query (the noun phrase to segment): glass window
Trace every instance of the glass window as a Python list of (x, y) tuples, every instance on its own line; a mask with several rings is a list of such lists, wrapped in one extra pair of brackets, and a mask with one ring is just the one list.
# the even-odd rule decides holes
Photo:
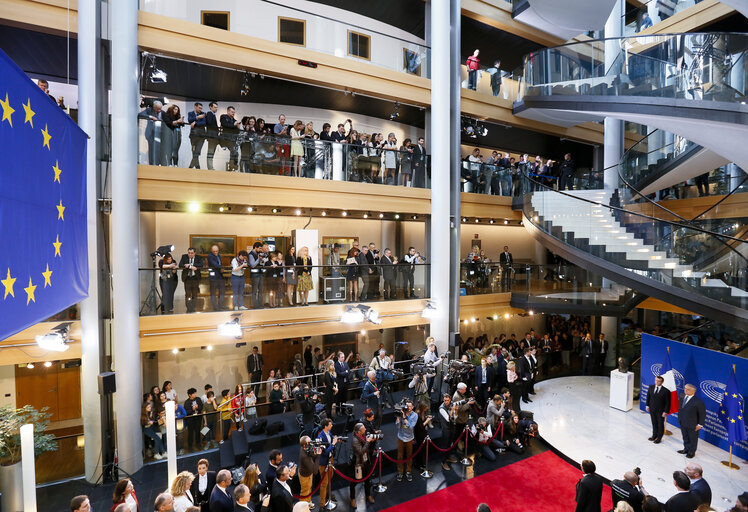
[(230, 12), (208, 11), (201, 11), (201, 24), (208, 26), (225, 30), (230, 30)]
[(370, 36), (352, 31), (348, 31), (348, 55), (370, 60)]
[(305, 46), (305, 20), (280, 17), (278, 19), (278, 38), (279, 42), (303, 46)]

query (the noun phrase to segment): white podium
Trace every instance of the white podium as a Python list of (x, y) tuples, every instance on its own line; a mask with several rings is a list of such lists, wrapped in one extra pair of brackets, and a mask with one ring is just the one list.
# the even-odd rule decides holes
[(610, 407), (625, 411), (630, 411), (633, 407), (633, 387), (634, 375), (632, 372), (622, 373), (616, 369), (610, 372), (610, 392), (609, 403)]

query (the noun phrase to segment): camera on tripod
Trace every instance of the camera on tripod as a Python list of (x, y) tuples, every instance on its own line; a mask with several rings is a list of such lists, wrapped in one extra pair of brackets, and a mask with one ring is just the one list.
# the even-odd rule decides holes
[(354, 404), (350, 403), (341, 403), (339, 409), (339, 414), (342, 414), (350, 417), (353, 416), (354, 412)]
[(436, 374), (436, 370), (433, 366), (423, 363), (414, 363), (411, 367), (411, 372), (415, 375), (421, 376), (425, 375), (427, 377), (434, 377)]

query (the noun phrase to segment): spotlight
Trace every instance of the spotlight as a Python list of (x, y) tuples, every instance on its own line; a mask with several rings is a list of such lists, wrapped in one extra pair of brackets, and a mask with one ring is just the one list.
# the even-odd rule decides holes
[(382, 213), (381, 214), (380, 212), (379, 217), (381, 220), (384, 216), (384, 214)]
[(279, 208), (274, 208), (270, 211), (275, 214), (276, 213), (280, 213), (281, 211), (281, 209)]
[(212, 345), (208, 345), (207, 348), (208, 351), (212, 351), (213, 350), (213, 346)]
[(481, 222), (480, 221), (479, 218), (476, 218), (475, 221), (477, 223)]
[(484, 137), (487, 136), (488, 132), (488, 130), (486, 126), (485, 125), (481, 125), (479, 128), (479, 134)]
[(242, 96), (246, 96), (250, 94), (250, 79), (251, 77), (249, 73), (245, 71), (242, 83), (240, 90), (240, 95)]
[(52, 366), (52, 362), (51, 361), (47, 361), (45, 362), (44, 363), (44, 367), (48, 368)]
[(533, 310), (529, 310), (528, 313), (531, 317), (532, 316), (534, 315), (534, 311)]
[(219, 212), (224, 212), (224, 207), (222, 206), (220, 207), (219, 208)]
[(175, 250), (175, 246), (170, 244), (166, 244), (168, 245), (163, 245), (158, 247), (152, 254), (151, 252), (151, 257), (155, 257), (158, 256), (163, 257), (168, 254)]
[(196, 213), (199, 212), (200, 208), (200, 206), (198, 203), (194, 202), (188, 204), (188, 211), (192, 213)]
[(490, 219), (489, 222), (490, 224), (494, 224), (494, 219)]
[(400, 219), (400, 215), (399, 214), (395, 214), (394, 217), (395, 220), (399, 220)]
[(346, 217), (347, 215), (347, 211), (343, 211), (342, 214), (343, 217)]
[(169, 201), (167, 201), (164, 206), (166, 210), (171, 210), (172, 208), (172, 203)]
[(235, 344), (236, 349), (237, 348), (240, 348), (245, 346), (248, 344), (245, 342), (239, 342)]
[(470, 322), (468, 321), (470, 320), (466, 319), (462, 322), (466, 325)]
[(69, 348), (69, 330), (70, 322), (58, 325), (49, 333), (42, 335), (37, 335), (35, 338), (37, 345), (44, 350), (58, 352), (66, 352)]
[(295, 212), (296, 215), (299, 216), (301, 215), (302, 211), (299, 209), (298, 208)]
[(432, 301), (428, 301), (426, 306), (423, 310), (421, 314), (422, 318), (430, 319), (435, 318), (437, 311), (435, 303)]
[(167, 73), (157, 67), (156, 66), (156, 56), (151, 54), (145, 54), (147, 60), (144, 66), (147, 69), (146, 74), (148, 81), (152, 83), (167, 83)]
[(321, 216), (326, 216), (326, 211), (323, 210), (321, 213)]
[(505, 219), (503, 223), (506, 225), (509, 223), (508, 220)]
[(363, 216), (364, 219), (367, 219), (369, 215), (367, 214), (369, 213), (364, 213)]
[(241, 339), (243, 335), (242, 327), (240, 321), (241, 315), (232, 315), (235, 317), (230, 321), (217, 325), (218, 334), (222, 336), (233, 337), (237, 339)]
[(179, 350), (177, 348), (173, 348), (175, 349), (172, 349), (172, 353), (175, 355), (178, 354)]
[(505, 319), (509, 319), (510, 318), (510, 314), (509, 313), (505, 313), (504, 316)]
[(389, 120), (393, 121), (399, 118), (400, 114), (399, 113), (399, 103), (395, 102), (393, 111), (389, 116)]
[(362, 329), (361, 331), (360, 329), (360, 334), (362, 335), (366, 335), (366, 330)]
[(252, 207), (247, 207), (247, 211), (250, 213), (254, 211)]
[(463, 224), (465, 221), (466, 223), (468, 219), (465, 217), (463, 217), (462, 220)]
[(344, 312), (341, 316), (341, 322), (346, 323), (359, 323), (363, 321), (364, 317), (362, 311), (355, 306), (347, 306)]
[(417, 218), (417, 215), (413, 215), (412, 218), (413, 220), (417, 220), (418, 216)]
[(27, 369), (34, 369), (35, 367), (36, 366), (32, 363), (28, 363), (26, 366)]

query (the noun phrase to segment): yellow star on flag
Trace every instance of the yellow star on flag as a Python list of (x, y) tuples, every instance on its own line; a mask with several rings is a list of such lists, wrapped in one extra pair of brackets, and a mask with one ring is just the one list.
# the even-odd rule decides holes
[(736, 398), (739, 396), (736, 394), (731, 395), (735, 398)]
[(5, 101), (0, 100), (0, 106), (2, 106), (3, 112), (2, 119), (0, 122), (7, 120), (12, 128), (12, 121), (11, 114), (16, 111), (10, 106), (7, 91), (6, 93)]
[(30, 123), (30, 124), (33, 129), (33, 117), (36, 113), (31, 109), (30, 104), (30, 97), (27, 102), (27, 104), (22, 104), (23, 107), (25, 112), (25, 116), (24, 125), (26, 122)]
[(61, 199), (59, 205), (55, 205), (58, 210), (58, 219), (62, 219), (64, 222), (64, 212), (65, 208), (62, 204), (62, 203)]
[(61, 183), (60, 179), (60, 175), (62, 171), (59, 167), (59, 164), (57, 160), (56, 163), (54, 167), (53, 166), (54, 176), (53, 182), (56, 182)]
[(52, 137), (49, 133), (48, 131), (48, 127), (45, 123), (45, 127), (42, 131), (43, 139), (44, 137), (43, 143), (43, 147), (45, 146), (50, 150), (51, 150), (49, 142), (50, 141)]
[(31, 300), (35, 302), (35, 298), (34, 293), (37, 286), (33, 285), (31, 277), (29, 279), (29, 285), (26, 289), (25, 287), (24, 290), (27, 294), (27, 306)]
[(53, 272), (49, 270), (49, 267), (47, 263), (46, 267), (46, 271), (42, 273), (42, 274), (44, 278), (44, 288), (45, 288), (49, 285), (51, 288), (51, 276)]
[(734, 423), (737, 421), (734, 419), (729, 420), (732, 422), (730, 423)]
[(17, 278), (12, 278), (10, 272), (9, 267), (7, 270), (7, 275), (6, 279), (0, 281), (3, 284), (5, 289), (4, 294), (4, 300), (9, 294), (14, 298), (14, 293), (13, 286)]
[(59, 242), (59, 235), (57, 235), (56, 240), (57, 241), (52, 244), (55, 248), (55, 251), (54, 256), (61, 256), (60, 248), (62, 244), (63, 243)]

